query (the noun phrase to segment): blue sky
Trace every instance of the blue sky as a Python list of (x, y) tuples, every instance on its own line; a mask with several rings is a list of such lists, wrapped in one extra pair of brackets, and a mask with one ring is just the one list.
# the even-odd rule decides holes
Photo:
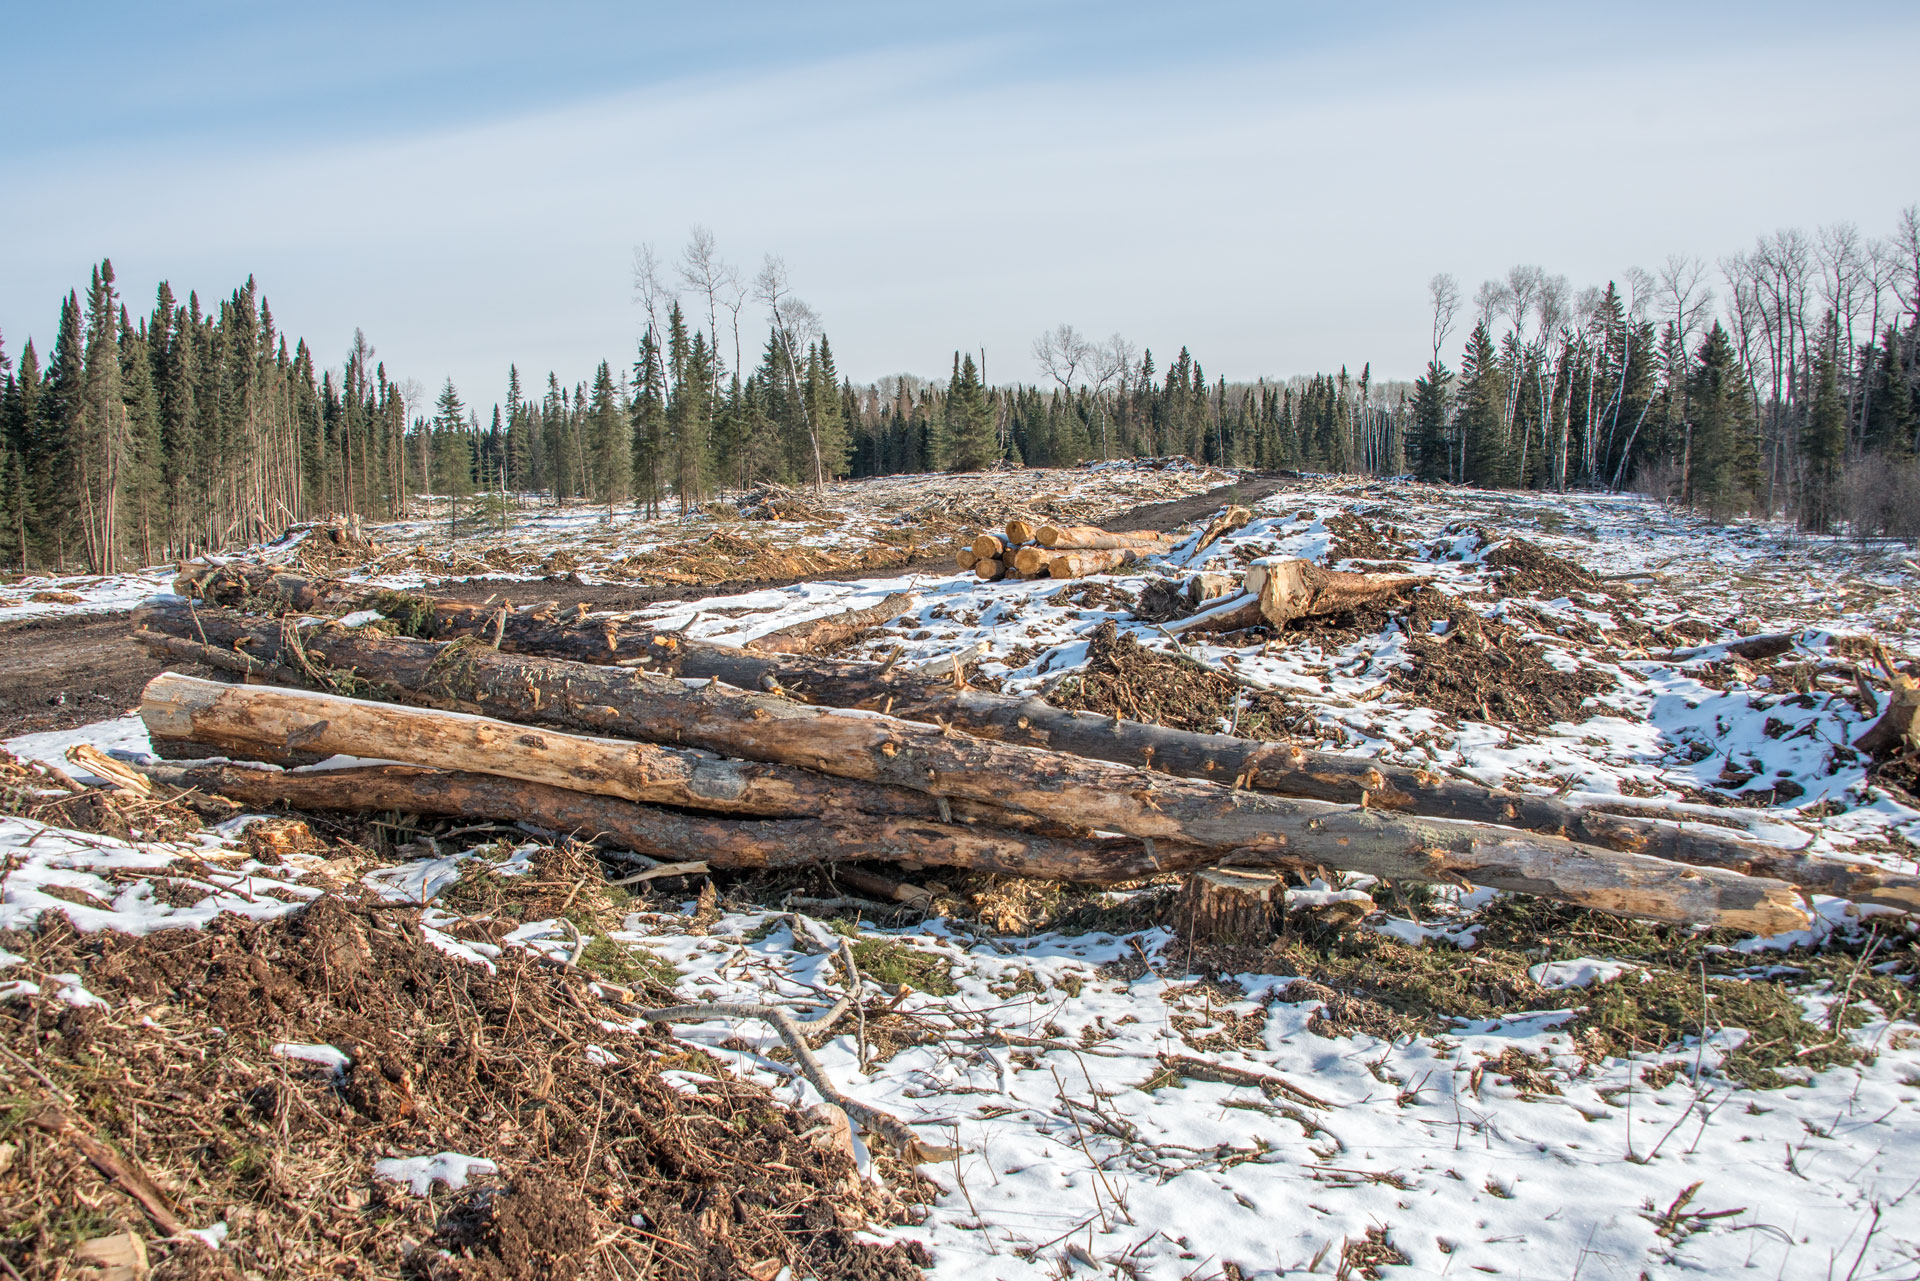
[(10, 15), (1, 53), (0, 327), (10, 352), (50, 337), (59, 296), (107, 254), (137, 312), (161, 278), (215, 297), (254, 273), (282, 323), (335, 365), (358, 324), (394, 373), (434, 388), (449, 375), (482, 406), (501, 395), (509, 360), (533, 378), (583, 379), (600, 358), (628, 361), (641, 324), (629, 284), (632, 246), (650, 240), (669, 258), (697, 222), (746, 270), (774, 251), (824, 318), (842, 369), (857, 378), (944, 371), (954, 347), (986, 348), (994, 379), (1032, 378), (1031, 338), (1061, 320), (1169, 353), (1188, 344), (1211, 372), (1239, 378), (1373, 364), (1380, 375), (1412, 375), (1425, 357), (1424, 281), (1441, 269), (1473, 285), (1522, 261), (1592, 284), (1678, 251), (1713, 259), (1781, 226), (1849, 220), (1878, 235), (1920, 194), (1920, 132), (1913, 129), (1908, 51), (1920, 44), (1920, 9), (1889, 3), (1600, 6), (1228, 3), (1151, 6), (1113, 3), (722, 5), (42, 5)]

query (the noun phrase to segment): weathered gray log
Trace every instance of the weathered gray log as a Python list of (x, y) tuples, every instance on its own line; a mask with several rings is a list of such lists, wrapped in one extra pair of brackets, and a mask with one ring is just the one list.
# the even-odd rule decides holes
[(890, 622), (913, 608), (918, 598), (913, 593), (892, 593), (874, 606), (852, 609), (791, 625), (756, 637), (746, 642), (745, 648), (756, 653), (808, 654), (836, 645), (871, 628)]
[[(843, 811), (807, 819), (728, 819), (679, 811), (495, 775), (403, 765), (373, 765), (321, 770), (268, 770), (218, 760), (141, 765), (138, 770), (154, 783), (225, 796), (246, 806), (284, 806), (298, 810), (381, 811), (460, 818), (524, 821), (547, 830), (610, 843), (670, 862), (703, 861), (726, 870), (779, 869), (864, 861), (907, 862), (1102, 884), (1137, 878), (1153, 865), (1141, 841), (1129, 838), (1052, 838), (999, 828), (966, 826), (911, 818), (888, 819)], [(1192, 861), (1208, 857), (1207, 852), (1158, 845), (1159, 858)], [(855, 876), (848, 882), (864, 890), (881, 879)], [(915, 902), (926, 893), (901, 895), (896, 885), (888, 897)]]
[[(529, 623), (517, 633), (509, 621), (502, 648), (532, 655), (639, 654), (656, 671), (685, 678), (722, 681), (737, 688), (781, 691), (825, 705), (886, 711), (909, 719), (940, 722), (996, 741), (1038, 747), (1261, 791), (1451, 820), (1516, 827), (1625, 852), (1786, 881), (1811, 891), (1904, 910), (1920, 910), (1920, 877), (1841, 860), (1811, 856), (1694, 827), (1685, 828), (1576, 807), (1551, 796), (1489, 788), (1435, 772), (1278, 743), (1188, 732), (1053, 707), (1040, 699), (1008, 697), (866, 664), (803, 658), (769, 659), (659, 631), (629, 632), (610, 646), (592, 631)], [(314, 627), (292, 632), (284, 621), (251, 619), (225, 611), (170, 605), (141, 610), (145, 645), (174, 657), (254, 670), (270, 680), (302, 682), (301, 672), (278, 664), (295, 654), (289, 637), (304, 637), (298, 648), (333, 666), (375, 676), (396, 691), (416, 686), (440, 650), (432, 644), (372, 637), (338, 628)], [(478, 612), (447, 616), (466, 628)]]
[[(700, 746), (732, 756), (1011, 809), (1079, 828), (1198, 846), (1243, 865), (1313, 863), (1377, 876), (1481, 884), (1549, 897), (1618, 914), (1777, 933), (1806, 921), (1791, 886), (1716, 869), (1696, 868), (1483, 825), (1441, 823), (1312, 801), (1267, 796), (1034, 749), (1007, 746), (889, 717), (821, 709), (713, 684), (690, 689), (677, 680), (563, 662), (510, 656), (469, 641), (411, 664), (414, 679), (401, 684), (384, 671), (386, 696), (592, 734), (616, 733), (651, 742)], [(391, 639), (380, 646), (421, 644)]]

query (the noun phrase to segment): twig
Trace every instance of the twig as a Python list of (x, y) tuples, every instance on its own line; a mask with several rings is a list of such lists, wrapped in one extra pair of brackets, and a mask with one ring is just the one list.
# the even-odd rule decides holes
[[(900, 1119), (841, 1093), (825, 1073), (807, 1042), (800, 1023), (783, 1008), (764, 1004), (716, 1003), (670, 1007), (641, 1013), (640, 1017), (650, 1022), (696, 1021), (711, 1018), (757, 1019), (771, 1025), (791, 1051), (799, 1071), (827, 1101), (842, 1109), (865, 1129), (886, 1139), (905, 1159), (915, 1163), (948, 1160), (960, 1153), (955, 1149), (924, 1144)], [(846, 1006), (844, 998), (829, 1014), (813, 1021), (814, 1027), (830, 1021)]]
[(188, 1235), (188, 1230), (169, 1205), (161, 1192), (141, 1170), (82, 1129), (73, 1117), (54, 1105), (48, 1104), (26, 1119), (27, 1124), (67, 1141), (104, 1175), (139, 1203), (155, 1224), (170, 1238)]
[(615, 879), (607, 883), (612, 886), (625, 886), (660, 878), (678, 876), (701, 874), (708, 872), (709, 866), (706, 861), (689, 861), (686, 862), (659, 864), (627, 877)]

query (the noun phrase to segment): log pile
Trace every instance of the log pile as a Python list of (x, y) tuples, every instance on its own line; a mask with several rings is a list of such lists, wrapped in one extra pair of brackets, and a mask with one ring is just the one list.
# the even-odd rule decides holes
[(956, 549), (955, 562), (961, 570), (971, 569), (979, 578), (993, 582), (1008, 577), (1019, 579), (1069, 579), (1108, 572), (1144, 558), (1172, 550), (1173, 540), (1155, 532), (1111, 532), (1094, 526), (1038, 525), (1019, 519), (1009, 520), (1003, 532), (986, 531)]
[[(969, 688), (945, 678), (783, 652), (742, 652), (663, 633), (537, 620), (526, 613), (444, 606), (434, 614), (435, 635), (468, 633), (464, 640), (422, 640), (297, 618), (266, 619), (174, 602), (143, 611), (140, 640), (157, 653), (207, 663), (280, 688), (219, 685), (168, 674), (154, 680), (142, 710), (161, 754), (190, 763), (153, 767), (155, 781), (225, 793), (241, 803), (510, 819), (613, 842), (652, 858), (727, 869), (876, 861), (912, 869), (941, 866), (1099, 883), (1224, 867), (1309, 874), (1336, 871), (1518, 890), (1619, 915), (1774, 932), (1802, 924), (1801, 891), (1815, 891), (1908, 910), (1920, 909), (1920, 879), (1677, 826), (1584, 811), (1565, 802), (1305, 749), (1123, 722)], [(293, 766), (342, 751), (384, 763), (314, 771), (247, 768), (234, 760)]]

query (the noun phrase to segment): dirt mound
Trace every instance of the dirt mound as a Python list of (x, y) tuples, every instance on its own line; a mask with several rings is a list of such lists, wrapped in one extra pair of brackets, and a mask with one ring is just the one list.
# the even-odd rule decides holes
[(1521, 538), (1511, 538), (1492, 549), (1483, 562), (1495, 572), (1494, 579), (1505, 593), (1529, 593), (1558, 596), (1575, 591), (1591, 591), (1600, 588), (1599, 578), (1576, 562), (1550, 553)]
[[(578, 972), (559, 970), (509, 947), (484, 966), (450, 956), (422, 938), (417, 916), (327, 896), (300, 913), (263, 926), (225, 917), (205, 931), (80, 935), (54, 914), (35, 933), (0, 932), (0, 945), (25, 957), (7, 976), (37, 980), (49, 993), (0, 1002), (0, 1089), (20, 1103), (0, 1125), (10, 1161), (0, 1165), (0, 1252), (15, 1275), (56, 1275), (77, 1242), (130, 1229), (148, 1238), (155, 1277), (340, 1275), (466, 1278), (575, 1277), (770, 1278), (787, 1266), (797, 1275), (872, 1278), (918, 1277), (919, 1246), (878, 1247), (855, 1236), (870, 1220), (903, 1218), (906, 1208), (817, 1135), (818, 1125), (659, 1030), (628, 1034), (602, 1021), (619, 1017)], [(82, 1155), (90, 1136), (145, 1173), (180, 1220), (197, 1229), (224, 1222), (230, 1234), (218, 1254), (158, 1231), (125, 1189)], [(487, 1158), (462, 1191), (434, 1184), (426, 1197), (375, 1174), (375, 1160), (449, 1153)], [(105, 1005), (71, 1001), (75, 980)], [(345, 1066), (312, 1061), (337, 1048)]]

